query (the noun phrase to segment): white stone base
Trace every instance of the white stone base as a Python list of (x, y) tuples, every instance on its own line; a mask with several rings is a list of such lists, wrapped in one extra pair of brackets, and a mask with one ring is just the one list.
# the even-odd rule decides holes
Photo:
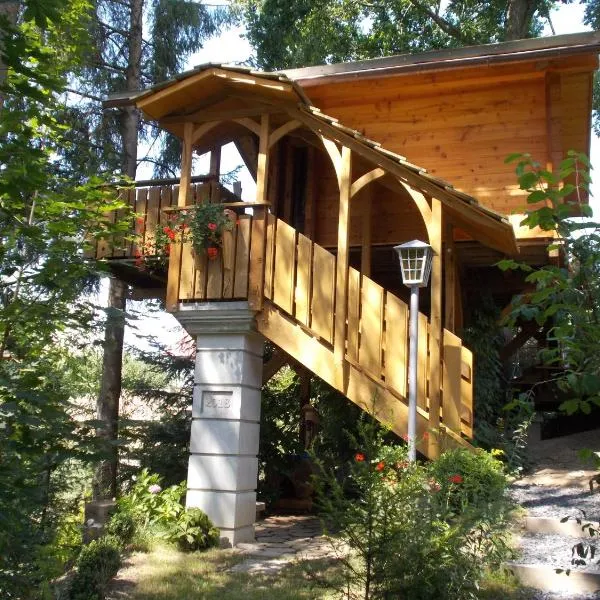
[(254, 540), (254, 523), (256, 515), (256, 486), (257, 482), (263, 340), (255, 330), (254, 313), (248, 309), (247, 303), (205, 303), (196, 305), (183, 305), (176, 316), (191, 335), (196, 337), (197, 347), (186, 505), (202, 509), (221, 532), (221, 540), (226, 546)]
[(236, 529), (221, 529), (221, 535), (220, 539), (222, 547), (230, 547), (235, 546), (241, 543), (251, 543), (255, 541), (255, 535), (254, 526), (247, 527)]

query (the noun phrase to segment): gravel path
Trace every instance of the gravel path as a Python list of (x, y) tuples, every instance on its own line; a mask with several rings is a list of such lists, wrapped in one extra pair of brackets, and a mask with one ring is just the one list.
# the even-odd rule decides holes
[(530, 480), (516, 482), (512, 485), (510, 493), (511, 497), (526, 510), (529, 516), (562, 518), (567, 516), (572, 517), (582, 517), (581, 511), (585, 511), (585, 519), (598, 522), (600, 518), (600, 492), (591, 492), (581, 486), (575, 487), (539, 485)]
[[(510, 491), (511, 498), (523, 507), (531, 517), (547, 517), (560, 519), (564, 517), (582, 517), (585, 510), (585, 520), (597, 525), (600, 520), (600, 494), (596, 489), (590, 493), (589, 479), (595, 473), (590, 466), (581, 463), (578, 453), (583, 447), (600, 451), (600, 431), (596, 430), (549, 440), (539, 440), (539, 432), (534, 428), (530, 435), (529, 454), (534, 464), (530, 474), (512, 484)], [(590, 541), (590, 537), (572, 538), (559, 535), (523, 533), (518, 541), (522, 555), (517, 562), (527, 565), (543, 564), (553, 568), (570, 568), (574, 570), (588, 572), (600, 572), (597, 559), (585, 567), (575, 567), (571, 565), (571, 548), (581, 540)], [(584, 594), (574, 594), (570, 592), (550, 592), (538, 591), (532, 600), (600, 600), (600, 592)]]

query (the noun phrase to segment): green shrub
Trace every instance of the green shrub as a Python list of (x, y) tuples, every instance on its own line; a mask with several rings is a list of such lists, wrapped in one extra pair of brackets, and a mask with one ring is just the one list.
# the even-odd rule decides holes
[(491, 510), (495, 508), (499, 509), (505, 505), (504, 497), (507, 485), (503, 464), (490, 453), (480, 450), (475, 452), (464, 449), (455, 449), (446, 452), (430, 464), (429, 470), (431, 475), (440, 486), (441, 495), (451, 499), (454, 509), (463, 512), (468, 509), (479, 510)]
[(121, 563), (121, 546), (119, 540), (113, 536), (105, 536), (91, 542), (83, 548), (76, 562), (76, 571), (70, 586), (70, 600), (103, 600), (108, 582), (116, 575)]
[(129, 512), (125, 510), (121, 510), (112, 515), (105, 528), (105, 533), (108, 535), (113, 536), (119, 539), (124, 546), (130, 544), (136, 532), (136, 521), (133, 515)]
[(214, 526), (206, 514), (198, 508), (189, 508), (182, 512), (173, 524), (169, 533), (169, 540), (177, 544), (178, 548), (183, 551), (194, 551), (207, 549), (218, 545), (220, 534), (219, 529)]
[(161, 485), (161, 480), (158, 475), (149, 473), (147, 469), (143, 469), (135, 479), (130, 489), (118, 501), (116, 510), (120, 513), (127, 513), (131, 515), (140, 528), (154, 528), (163, 529), (168, 528), (184, 509), (182, 501), (185, 494), (186, 488), (185, 482), (163, 489)]
[(370, 421), (363, 420), (355, 444), (354, 460), (344, 469), (344, 479), (324, 467), (316, 483), (326, 528), (334, 532), (333, 543), (337, 548), (344, 575), (343, 587), (332, 581), (344, 597), (371, 599), (407, 598), (414, 600), (466, 600), (476, 597), (478, 585), (487, 567), (498, 563), (506, 557), (505, 526), (508, 504), (503, 500), (504, 478), (501, 468), (490, 455), (471, 455), (462, 451), (451, 452), (429, 465), (408, 462), (405, 447), (385, 442), (386, 432)]

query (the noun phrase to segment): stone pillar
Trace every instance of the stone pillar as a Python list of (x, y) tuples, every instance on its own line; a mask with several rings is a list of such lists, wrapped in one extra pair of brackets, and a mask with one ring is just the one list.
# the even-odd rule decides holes
[(255, 330), (255, 313), (248, 308), (247, 302), (183, 304), (175, 315), (185, 328), (197, 340), (197, 348), (186, 505), (201, 508), (221, 531), (221, 540), (230, 545), (253, 540), (256, 509), (256, 495), (262, 370), (263, 339)]

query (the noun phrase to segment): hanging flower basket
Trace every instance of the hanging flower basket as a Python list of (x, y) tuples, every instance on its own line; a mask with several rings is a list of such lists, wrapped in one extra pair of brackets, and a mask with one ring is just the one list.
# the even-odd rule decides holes
[(201, 254), (206, 253), (210, 261), (216, 259), (224, 245), (225, 238), (230, 238), (235, 224), (236, 215), (233, 211), (225, 209), (225, 211), (221, 205), (204, 202), (191, 211), (187, 215), (187, 221), (193, 247), (197, 254)]

